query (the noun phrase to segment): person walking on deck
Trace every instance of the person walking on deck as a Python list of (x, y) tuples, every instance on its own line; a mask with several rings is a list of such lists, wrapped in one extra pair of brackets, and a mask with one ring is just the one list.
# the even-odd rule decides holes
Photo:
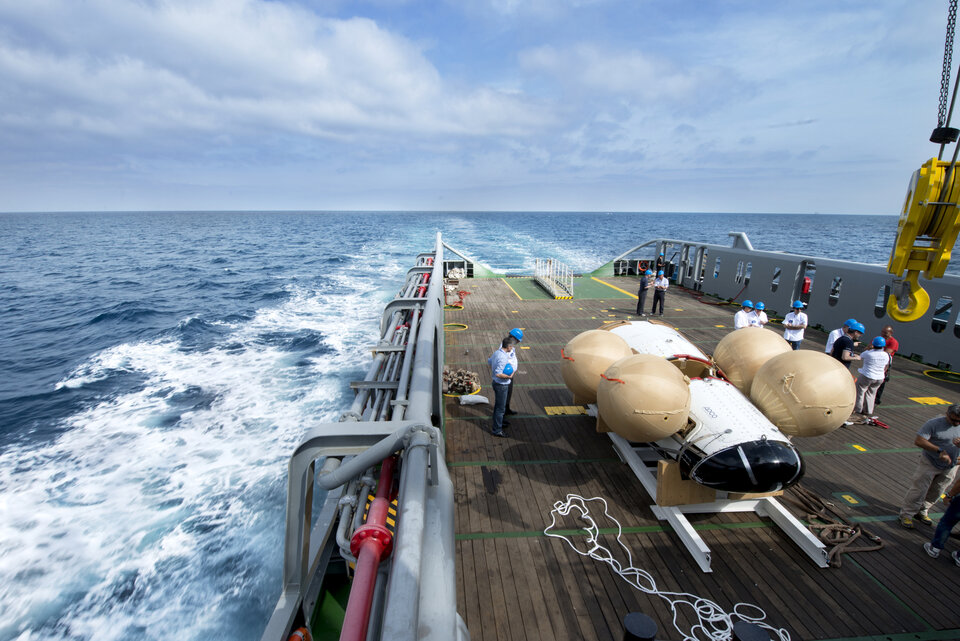
[(958, 454), (960, 454), (960, 404), (955, 403), (948, 408), (944, 416), (934, 418), (924, 423), (917, 433), (914, 444), (922, 450), (908, 490), (903, 499), (899, 513), (899, 523), (906, 528), (913, 528), (915, 519), (932, 526), (932, 520), (928, 514), (930, 508), (940, 496), (944, 489), (953, 482), (956, 476)]
[(783, 321), (784, 331), (783, 337), (791, 346), (793, 350), (799, 350), (804, 336), (804, 331), (808, 324), (808, 316), (802, 311), (803, 305), (802, 301), (796, 300), (792, 306), (793, 311), (787, 314)]
[(653, 278), (653, 271), (647, 269), (641, 277), (639, 285), (638, 293), (637, 316), (646, 316), (644, 311), (647, 294), (652, 285)]
[(899, 344), (897, 340), (893, 335), (893, 330), (892, 326), (888, 325), (882, 328), (881, 335), (886, 341), (886, 345), (884, 349), (890, 356), (890, 363), (886, 371), (883, 383), (881, 383), (876, 395), (875, 404), (879, 405), (881, 402), (882, 394), (886, 383), (890, 377), (890, 372), (893, 362), (893, 357), (899, 349)]
[(514, 348), (514, 339), (508, 336), (501, 342), (501, 347), (494, 351), (488, 360), (492, 375), (492, 385), (495, 396), (491, 433), (495, 436), (501, 437), (505, 436), (503, 429), (503, 420), (514, 369), (510, 362), (510, 355)]
[(874, 399), (876, 392), (883, 382), (889, 363), (890, 357), (884, 349), (886, 343), (884, 337), (878, 336), (872, 340), (872, 348), (863, 351), (861, 355), (862, 365), (858, 371), (859, 375), (856, 381), (856, 398), (855, 413), (859, 414), (862, 422), (877, 416), (873, 416), (874, 408)]
[(753, 311), (753, 302), (748, 299), (743, 301), (741, 310), (736, 313), (734, 317), (734, 328), (737, 329), (745, 328), (750, 326), (750, 317)]
[[(923, 547), (929, 556), (937, 558), (944, 547), (954, 527), (960, 520), (960, 499), (957, 499), (957, 495), (960, 491), (960, 478), (956, 478), (945, 492), (942, 499), (947, 508), (945, 512), (938, 523), (931, 541), (924, 543)], [(960, 552), (952, 551), (951, 557), (957, 566), (960, 566)]]
[[(518, 369), (517, 350), (516, 345), (522, 342), (524, 336), (523, 331), (519, 328), (513, 328), (506, 338), (510, 338), (514, 347), (510, 354), (510, 363), (513, 367), (514, 377)], [(515, 415), (517, 412), (511, 408), (511, 403), (513, 392), (515, 386), (511, 379), (505, 407), (505, 415)], [(509, 426), (509, 422), (505, 420), (503, 426)]]
[(664, 273), (662, 270), (657, 272), (657, 278), (653, 281), (654, 289), (654, 295), (651, 315), (655, 314), (659, 302), (659, 315), (662, 317), (666, 292), (669, 286), (669, 281), (664, 277)]

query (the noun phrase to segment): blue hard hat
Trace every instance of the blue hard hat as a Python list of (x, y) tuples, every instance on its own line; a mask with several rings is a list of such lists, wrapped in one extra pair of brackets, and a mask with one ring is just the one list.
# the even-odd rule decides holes
[(878, 348), (882, 348), (886, 346), (886, 340), (881, 336), (876, 336), (872, 341), (873, 347)]
[(844, 326), (851, 328), (859, 322), (855, 319), (851, 318), (844, 322)]
[(508, 375), (508, 376), (514, 373), (514, 368), (511, 363), (507, 363), (504, 367), (502, 372), (504, 375)]
[(855, 321), (854, 320), (854, 324), (850, 327), (851, 330), (861, 332), (861, 333), (865, 332), (865, 327), (862, 323)]
[(747, 299), (742, 302), (742, 306), (746, 308), (753, 308), (754, 304), (751, 300)]
[(653, 271), (648, 269), (649, 270), (646, 270), (644, 275), (646, 276), (653, 275)]
[(761, 311), (765, 309), (765, 306), (763, 302), (757, 302), (755, 306), (756, 311), (757, 310), (761, 310)]
[(661, 270), (657, 272), (657, 276), (663, 276), (664, 274), (665, 273)]
[(792, 305), (793, 308), (801, 308), (804, 306), (803, 305), (802, 301), (798, 300), (796, 300)]
[(509, 335), (517, 339), (518, 342), (522, 342), (524, 336), (522, 330), (518, 328), (513, 328), (509, 333)]

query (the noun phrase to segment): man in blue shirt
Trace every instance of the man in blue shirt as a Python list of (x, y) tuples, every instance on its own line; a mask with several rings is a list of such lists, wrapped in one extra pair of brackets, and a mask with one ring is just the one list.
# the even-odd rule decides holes
[(960, 455), (960, 404), (953, 404), (948, 409), (945, 416), (935, 418), (928, 421), (919, 429), (914, 444), (922, 450), (910, 487), (904, 497), (899, 514), (900, 524), (906, 528), (914, 528), (914, 518), (930, 526), (933, 522), (927, 511), (939, 498), (944, 489), (953, 481), (956, 475), (958, 455)]
[(513, 375), (515, 370), (511, 360), (515, 339), (509, 335), (501, 342), (501, 347), (494, 351), (488, 360), (492, 375), (492, 385), (495, 396), (493, 415), (493, 424), (491, 432), (494, 436), (504, 437), (503, 426), (503, 420)]

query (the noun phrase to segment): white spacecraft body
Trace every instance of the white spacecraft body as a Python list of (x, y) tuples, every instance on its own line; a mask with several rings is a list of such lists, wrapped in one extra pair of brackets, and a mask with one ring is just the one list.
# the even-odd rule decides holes
[(636, 352), (660, 356), (677, 365), (690, 379), (690, 405), (688, 427), (651, 444), (665, 455), (678, 461), (682, 474), (708, 487), (731, 492), (771, 492), (796, 484), (804, 473), (804, 464), (801, 455), (786, 436), (743, 394), (730, 382), (714, 376), (715, 366), (706, 354), (674, 328), (663, 324), (644, 321), (635, 321), (612, 328), (610, 332), (620, 336)]

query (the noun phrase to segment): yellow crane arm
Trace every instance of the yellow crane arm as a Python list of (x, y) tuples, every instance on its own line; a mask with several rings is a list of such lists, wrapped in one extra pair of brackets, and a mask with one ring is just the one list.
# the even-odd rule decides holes
[(929, 307), (930, 297), (918, 282), (921, 271), (929, 279), (942, 277), (950, 260), (953, 247), (960, 231), (960, 191), (957, 187), (957, 172), (950, 162), (932, 158), (912, 175), (899, 221), (896, 240), (888, 263), (888, 271), (896, 277), (901, 278), (909, 289), (905, 307), (901, 307), (901, 296), (890, 296), (887, 303), (887, 313), (896, 321), (907, 322), (921, 318)]

